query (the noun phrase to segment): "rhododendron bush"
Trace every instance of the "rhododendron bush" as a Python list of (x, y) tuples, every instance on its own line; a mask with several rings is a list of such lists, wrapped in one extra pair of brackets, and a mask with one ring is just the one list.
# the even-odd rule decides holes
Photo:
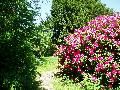
[(99, 16), (97, 17), (93, 20), (87, 23), (87, 25), (81, 28), (75, 30), (75, 33), (68, 36), (64, 38), (65, 44), (57, 46), (58, 50), (53, 54), (59, 57), (59, 62), (61, 66), (60, 68), (62, 73), (75, 81), (79, 81), (83, 80), (83, 75), (85, 74), (89, 74), (91, 75), (91, 79), (94, 81), (100, 80), (100, 84), (106, 87), (110, 88), (114, 88), (119, 86), (120, 80), (120, 14), (115, 14), (111, 16)]

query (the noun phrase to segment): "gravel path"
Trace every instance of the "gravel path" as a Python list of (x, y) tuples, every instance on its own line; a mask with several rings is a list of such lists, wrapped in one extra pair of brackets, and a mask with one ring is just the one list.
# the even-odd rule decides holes
[(54, 72), (50, 71), (47, 71), (47, 72), (41, 74), (40, 80), (42, 80), (42, 87), (46, 89), (47, 90), (53, 90), (53, 87), (51, 83), (52, 83), (52, 80), (54, 76)]
[(57, 71), (53, 70), (55, 71), (48, 71), (40, 74), (42, 75), (39, 77), (40, 78), (38, 79), (42, 81), (41, 85), (43, 85), (40, 87), (45, 88), (42, 90), (54, 90), (53, 87), (52, 82), (54, 78), (55, 73), (57, 73)]

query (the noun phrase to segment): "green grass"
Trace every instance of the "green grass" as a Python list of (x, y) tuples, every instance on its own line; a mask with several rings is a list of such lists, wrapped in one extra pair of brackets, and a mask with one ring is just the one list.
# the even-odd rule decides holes
[(73, 84), (72, 81), (68, 80), (62, 81), (62, 78), (59, 78), (55, 77), (53, 81), (53, 86), (54, 90), (85, 90), (81, 88), (80, 84)]
[(58, 64), (58, 58), (56, 57), (51, 56), (53, 57), (44, 57), (43, 58), (42, 57), (43, 61), (40, 65), (39, 67), (38, 65), (37, 71), (40, 73), (48, 71), (55, 70), (57, 68)]

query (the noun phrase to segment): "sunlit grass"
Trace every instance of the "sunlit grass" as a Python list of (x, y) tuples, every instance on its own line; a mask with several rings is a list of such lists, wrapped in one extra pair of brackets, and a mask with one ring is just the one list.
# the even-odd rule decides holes
[(42, 64), (39, 65), (41, 66), (38, 66), (37, 71), (40, 73), (48, 71), (55, 70), (57, 68), (58, 64), (58, 59), (59, 58), (55, 57), (51, 56), (53, 57), (43, 57), (44, 62), (43, 60)]
[(55, 77), (53, 81), (53, 86), (54, 90), (85, 90), (83, 89), (82, 89), (79, 83), (75, 84), (71, 81), (69, 80), (67, 80), (63, 81), (62, 78), (59, 78)]

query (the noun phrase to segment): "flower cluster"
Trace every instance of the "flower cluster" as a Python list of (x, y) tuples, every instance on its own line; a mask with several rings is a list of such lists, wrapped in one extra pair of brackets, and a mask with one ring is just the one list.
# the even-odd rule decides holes
[(78, 80), (80, 75), (82, 75), (85, 73), (87, 73), (91, 75), (94, 81), (99, 79), (102, 85), (106, 87), (112, 88), (117, 86), (120, 82), (120, 14), (115, 14), (111, 16), (99, 16), (97, 17), (93, 20), (89, 22), (88, 21), (88, 25), (78, 29), (75, 29), (75, 33), (70, 35), (65, 38), (64, 39), (66, 43), (66, 45), (61, 45), (58, 50), (57, 50), (55, 55), (59, 56), (60, 58), (60, 64), (63, 66), (61, 70), (68, 70), (63, 73), (69, 73), (65, 75), (68, 75), (76, 80)]

